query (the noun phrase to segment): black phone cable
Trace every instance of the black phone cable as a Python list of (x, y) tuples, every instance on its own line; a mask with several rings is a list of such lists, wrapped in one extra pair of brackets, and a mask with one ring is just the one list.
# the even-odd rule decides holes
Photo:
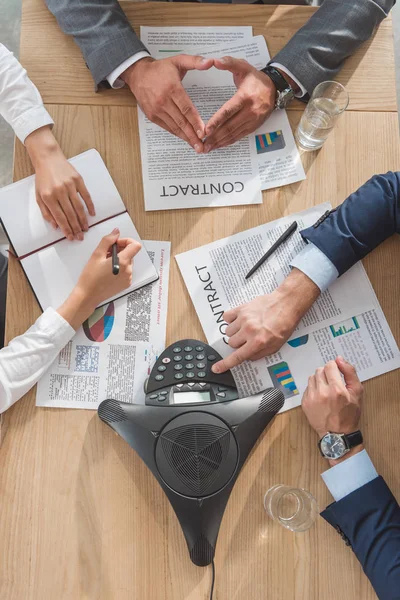
[(215, 581), (215, 568), (214, 559), (211, 564), (212, 568), (212, 578), (210, 595), (209, 600), (212, 600), (213, 596), (214, 587)]

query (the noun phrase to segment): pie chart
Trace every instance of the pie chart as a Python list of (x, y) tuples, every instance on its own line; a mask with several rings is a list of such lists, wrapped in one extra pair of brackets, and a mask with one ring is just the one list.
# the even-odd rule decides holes
[(114, 323), (114, 302), (109, 302), (111, 303), (98, 308), (92, 314), (83, 324), (83, 330), (87, 338), (91, 341), (101, 342), (106, 340), (110, 334)]

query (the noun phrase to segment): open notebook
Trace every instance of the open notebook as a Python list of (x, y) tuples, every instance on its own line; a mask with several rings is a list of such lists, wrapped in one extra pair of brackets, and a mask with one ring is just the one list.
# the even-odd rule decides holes
[[(35, 182), (32, 176), (0, 189), (0, 218), (14, 252), (18, 258), (42, 310), (50, 306), (56, 308), (62, 304), (74, 287), (85, 264), (103, 236), (109, 233), (117, 226), (120, 230), (121, 237), (129, 237), (141, 241), (138, 233), (129, 215), (114, 183), (99, 153), (94, 148), (69, 160), (82, 176), (94, 202), (96, 213), (94, 217), (88, 215), (89, 231), (84, 234), (84, 241), (67, 241), (59, 228), (55, 230), (43, 218), (35, 198)], [(133, 278), (132, 285), (117, 296), (110, 297), (105, 303), (146, 285), (158, 279), (158, 274), (143, 246), (134, 259)]]

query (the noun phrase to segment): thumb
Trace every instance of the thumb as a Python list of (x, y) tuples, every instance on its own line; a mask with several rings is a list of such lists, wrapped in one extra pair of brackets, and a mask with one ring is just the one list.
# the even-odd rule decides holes
[(127, 259), (128, 262), (131, 262), (134, 256), (138, 254), (142, 247), (140, 243), (134, 240), (131, 240), (129, 244), (119, 253), (119, 257)]
[(343, 374), (346, 385), (349, 388), (353, 388), (356, 386), (360, 385), (360, 381), (357, 374), (356, 369), (341, 356), (336, 357), (336, 363), (341, 373)]
[(204, 58), (201, 56), (197, 56), (183, 54), (171, 58), (174, 65), (178, 68), (181, 73), (182, 78), (188, 70), (207, 70), (212, 67), (214, 62), (213, 58)]
[(222, 70), (227, 70), (235, 74), (240, 74), (247, 73), (250, 67), (250, 65), (246, 60), (242, 59), (236, 59), (230, 56), (226, 56), (221, 58), (214, 58), (214, 65), (217, 69)]
[(111, 247), (118, 239), (120, 235), (120, 232), (118, 228), (115, 228), (111, 233), (103, 237), (98, 246), (96, 250), (100, 251), (100, 252), (106, 256), (109, 251)]

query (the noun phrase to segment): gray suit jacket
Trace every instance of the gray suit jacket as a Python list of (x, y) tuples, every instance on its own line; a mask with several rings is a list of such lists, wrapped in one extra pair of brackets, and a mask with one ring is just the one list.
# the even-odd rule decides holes
[[(396, 0), (325, 0), (320, 8), (273, 59), (287, 68), (302, 84), (310, 95), (317, 83), (333, 79), (342, 66), (344, 60), (349, 56), (365, 41), (370, 38), (374, 30), (387, 15)], [(46, 0), (47, 6), (57, 19), (62, 30), (66, 33), (72, 35), (80, 48), (94, 79), (96, 86), (103, 82), (110, 73), (127, 59), (136, 53), (146, 49), (134, 32), (124, 13), (116, 0)]]

